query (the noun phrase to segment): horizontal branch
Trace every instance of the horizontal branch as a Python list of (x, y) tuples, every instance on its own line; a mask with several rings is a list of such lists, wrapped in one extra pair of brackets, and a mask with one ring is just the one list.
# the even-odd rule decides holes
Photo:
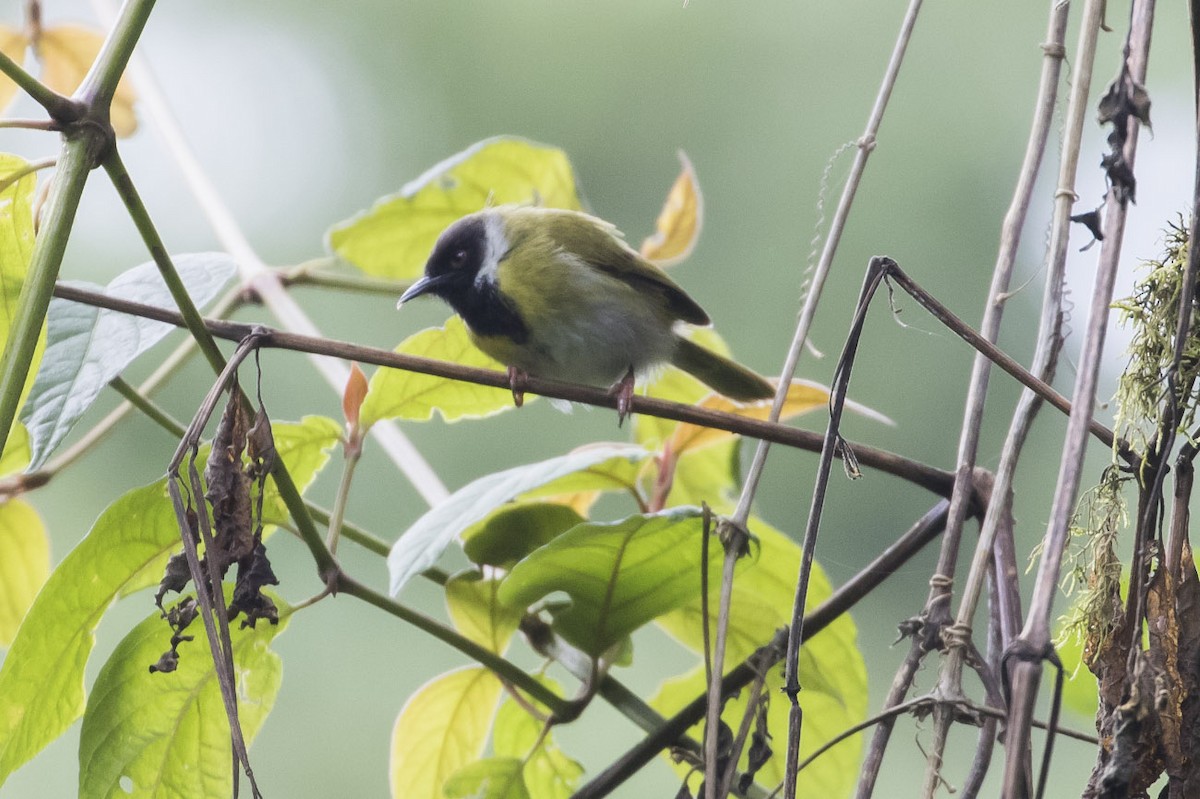
[[(511, 387), (508, 376), (502, 372), (413, 356), (382, 349), (322, 338), (278, 331), (256, 325), (204, 319), (205, 328), (215, 337), (238, 342), (252, 333), (257, 335), (261, 347), (313, 353), (504, 389)], [(818, 433), (704, 408), (642, 396), (634, 396), (631, 407), (633, 412), (665, 419), (691, 423), (812, 452), (821, 451), (822, 435)], [(953, 474), (912, 460), (888, 451), (854, 443), (851, 447), (860, 464), (901, 478), (941, 496), (948, 496), (953, 484)], [(87, 304), (183, 327), (183, 319), (177, 312), (114, 297), (75, 286), (58, 284), (54, 294), (61, 299)], [(524, 387), (530, 393), (601, 407), (616, 409), (616, 397), (602, 389), (529, 377)]]

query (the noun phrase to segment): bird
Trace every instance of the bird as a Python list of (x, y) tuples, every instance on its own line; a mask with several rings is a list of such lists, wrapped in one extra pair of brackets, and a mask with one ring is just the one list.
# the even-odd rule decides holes
[(614, 225), (581, 211), (534, 206), (500, 205), (466, 215), (449, 225), (438, 237), (420, 278), (401, 295), (397, 308), (424, 294), (443, 299), (462, 319), (475, 346), (507, 367), (516, 405), (522, 404), (522, 383), (528, 376), (608, 388), (616, 395), (619, 424), (629, 413), (636, 379), (667, 362), (691, 374), (713, 390), (737, 401), (753, 401), (774, 396), (775, 386), (755, 372), (686, 338), (680, 332), (685, 325), (708, 326), (712, 321), (700, 305), (658, 267), (631, 249)]

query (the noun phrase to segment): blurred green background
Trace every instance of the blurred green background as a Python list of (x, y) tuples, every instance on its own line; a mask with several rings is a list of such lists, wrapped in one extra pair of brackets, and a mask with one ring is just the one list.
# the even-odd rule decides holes
[[(154, 12), (141, 46), (206, 171), (263, 260), (289, 266), (322, 255), (324, 230), (478, 139), (507, 132), (563, 147), (571, 156), (593, 209), (638, 241), (647, 233), (677, 169), (676, 149), (688, 152), (704, 190), (707, 222), (696, 254), (672, 273), (706, 307), (740, 359), (764, 373), (777, 374), (793, 329), (818, 223), (822, 176), (829, 169), (824, 213), (831, 214), (853, 154), (830, 157), (860, 135), (905, 9), (904, 3), (857, 0), (818, 3), (613, 0), (606, 2), (310, 2), (310, 0), (166, 2)], [(1027, 135), (1049, 3), (1018, 0), (1008, 3), (931, 3), (924, 9), (811, 336), (827, 358), (803, 357), (801, 375), (828, 382), (868, 257), (886, 253), (971, 324), (978, 323), (1005, 212)], [(337, 599), (305, 611), (278, 640), (286, 675), (276, 708), (251, 752), (261, 787), (272, 797), (386, 796), (390, 724), (417, 685), (464, 660), (452, 650), (358, 602)], [(852, 397), (894, 418), (895, 428), (850, 418), (847, 436), (951, 469), (971, 352), (902, 296), (898, 325), (882, 301), (872, 314), (852, 383)], [(1128, 287), (1137, 260), (1157, 253), (1164, 223), (1188, 208), (1193, 124), (1186, 18), (1181, 4), (1162, 4), (1149, 71), (1155, 135), (1143, 137), (1121, 285)], [(483, 473), (621, 435), (609, 413), (581, 409), (567, 416), (539, 403), (482, 423), (408, 425), (406, 431), (452, 489)], [(161, 475), (175, 443), (149, 423), (133, 418), (83, 461), (32, 498), (51, 528), (56, 562), (77, 542), (111, 498)], [(834, 480), (817, 557), (835, 584), (845, 580), (929, 507), (935, 498), (892, 478), (868, 472), (861, 481)], [(220, 246), (150, 124), (122, 147), (132, 175), (173, 253)], [(102, 174), (87, 187), (63, 276), (102, 282), (148, 257)], [(897, 622), (921, 610), (935, 553), (931, 547), (855, 611), (876, 708), (907, 646), (891, 648)], [(432, 301), (395, 313), (392, 298), (304, 291), (295, 292), (328, 336), (386, 347), (447, 315)], [(1002, 345), (1027, 361), (1041, 289), (1041, 261), (1057, 163), (1049, 156), (1025, 234), (1017, 281), (1025, 286), (1007, 307)], [(1016, 512), (1019, 556), (1028, 555), (1044, 530), (1064, 424), (1043, 412), (1024, 460)], [(353, 492), (350, 519), (393, 539), (424, 509), (420, 498), (376, 451), (370, 451)], [(276, 419), (339, 413), (339, 401), (300, 356), (273, 352), (263, 357), (267, 405)], [(798, 535), (807, 513), (815, 456), (775, 449), (759, 508), (774, 525)], [(585, 720), (557, 733), (563, 746), (593, 773), (640, 737), (632, 725), (598, 702)], [(0, 788), (4, 797), (70, 796), (75, 792), (77, 727)], [(885, 764), (886, 795), (914, 795), (929, 726), (903, 721)], [(642, 693), (689, 661), (681, 650), (654, 633), (638, 635), (636, 665), (626, 677)], [(296, 602), (320, 589), (304, 548), (282, 535), (270, 547), (285, 597)], [(1016, 389), (1002, 373), (993, 378), (980, 465), (994, 468)], [(1076, 229), (1070, 255), (1072, 330), (1083, 330), (1097, 249), (1078, 253), (1088, 236)], [(1082, 787), (1094, 756), (1086, 745), (1060, 741), (1049, 795), (1075, 795)], [(145, 594), (119, 604), (101, 626), (91, 674), (129, 626), (153, 610)], [(178, 418), (189, 418), (212, 377), (196, 363), (158, 397)], [(1088, 121), (1079, 208), (1100, 202), (1105, 131)], [(1110, 5), (1095, 93), (1116, 73), (1128, 5)], [(678, 784), (665, 766), (655, 763), (617, 795), (670, 797)], [(55, 154), (53, 138), (5, 130), (0, 146), (32, 159)], [(351, 572), (384, 585), (384, 563), (347, 546), (344, 563)], [(45, 24), (95, 19), (86, 3), (47, 1)], [(946, 775), (953, 785), (965, 773), (975, 735), (957, 731)], [(436, 591), (414, 583), (401, 598), (432, 613), (442, 613)], [(1122, 360), (1120, 332), (1115, 333), (1099, 400), (1107, 400)], [(1075, 335), (1057, 382), (1070, 393)], [(4, 0), (0, 20), (19, 25), (21, 3)], [(328, 474), (313, 496), (328, 503), (336, 478)], [(935, 659), (918, 676), (918, 691), (936, 680)], [(149, 373), (153, 353), (134, 369), (134, 378)], [(32, 117), (37, 109), (23, 101), (12, 113)], [(92, 421), (116, 402), (107, 395)]]

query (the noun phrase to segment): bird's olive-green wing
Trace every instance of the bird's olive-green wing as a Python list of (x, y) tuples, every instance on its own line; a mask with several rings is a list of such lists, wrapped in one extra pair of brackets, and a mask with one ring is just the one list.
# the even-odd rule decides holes
[(653, 292), (662, 297), (665, 305), (677, 319), (691, 324), (706, 325), (711, 323), (709, 316), (689, 295), (660, 269), (644, 259), (628, 246), (613, 226), (594, 217), (570, 211), (557, 211), (546, 214), (546, 228), (553, 239), (566, 250), (582, 257), (593, 267), (620, 279), (641, 290)]

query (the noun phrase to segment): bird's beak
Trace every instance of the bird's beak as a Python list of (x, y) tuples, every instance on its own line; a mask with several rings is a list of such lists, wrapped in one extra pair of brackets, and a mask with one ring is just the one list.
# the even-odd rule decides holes
[(403, 294), (400, 298), (397, 304), (397, 308), (399, 308), (409, 301), (419, 296), (435, 291), (445, 280), (445, 276), (433, 277), (427, 276), (423, 276), (410, 286)]

